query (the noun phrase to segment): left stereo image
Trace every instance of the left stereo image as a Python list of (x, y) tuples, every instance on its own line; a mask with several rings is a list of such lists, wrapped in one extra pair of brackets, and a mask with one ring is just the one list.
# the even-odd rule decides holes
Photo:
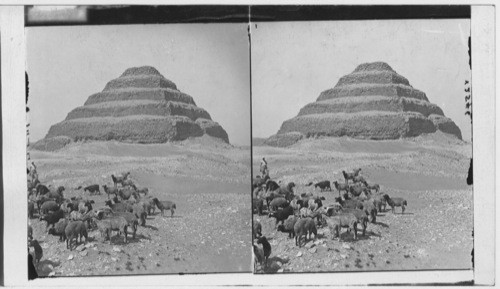
[(27, 140), (28, 250), (38, 276), (67, 276), (252, 272), (250, 112), (250, 69), (247, 24), (177, 24), (48, 26), (26, 27)]

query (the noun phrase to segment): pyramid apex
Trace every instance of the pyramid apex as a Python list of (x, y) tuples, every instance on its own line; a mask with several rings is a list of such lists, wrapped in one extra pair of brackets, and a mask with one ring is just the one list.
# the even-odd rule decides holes
[(141, 66), (139, 67), (132, 67), (125, 70), (120, 77), (132, 76), (139, 75), (153, 75), (162, 76), (160, 72), (155, 68), (151, 66)]
[(354, 71), (354, 72), (373, 71), (394, 71), (391, 66), (384, 62), (372, 62), (370, 63), (365, 63), (358, 65)]

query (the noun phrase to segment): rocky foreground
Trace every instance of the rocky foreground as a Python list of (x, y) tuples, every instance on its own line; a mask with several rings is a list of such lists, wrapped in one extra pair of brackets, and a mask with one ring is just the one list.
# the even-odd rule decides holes
[(343, 228), (342, 240), (333, 239), (328, 227), (319, 227), (317, 237), (301, 248), (297, 247), (293, 239), (287, 239), (289, 235), (275, 230), (275, 219), (254, 214), (254, 220), (261, 220), (264, 234), (272, 245), (272, 253), (267, 266), (257, 266), (256, 273), (288, 272), (357, 271), (448, 269), (472, 269), (471, 254), (473, 246), (473, 188), (467, 186), (465, 181), (471, 152), (471, 145), (442, 134), (431, 134), (408, 140), (386, 141), (366, 141), (343, 138), (336, 139), (328, 138), (302, 141), (285, 150), (264, 146), (254, 148), (254, 171), (258, 171), (259, 160), (264, 156), (268, 162), (271, 178), (285, 182), (293, 181), (298, 185), (294, 193), (312, 192), (327, 199), (322, 204), (332, 204), (339, 193), (335, 190), (322, 192), (304, 184), (326, 180), (344, 182), (341, 171), (362, 168), (361, 173), (370, 184), (376, 183), (381, 186), (381, 190), (393, 197), (402, 197), (409, 201), (404, 216), (398, 206), (393, 214), (389, 209), (378, 214), (376, 223), (369, 223), (366, 234), (356, 240)]
[(129, 170), (131, 178), (141, 187), (148, 187), (151, 195), (163, 200), (172, 200), (178, 205), (173, 218), (167, 210), (163, 218), (158, 211), (147, 218), (145, 227), (139, 226), (136, 237), (125, 244), (122, 236), (112, 237), (112, 243), (104, 240), (97, 231), (90, 231), (88, 242), (71, 251), (55, 236), (45, 234), (45, 224), (35, 218), (30, 220), (34, 230), (34, 238), (39, 241), (43, 250), (43, 257), (37, 269), (40, 276), (76, 276), (101, 275), (191, 273), (228, 272), (251, 272), (251, 236), (250, 197), (248, 193), (249, 149), (233, 148), (222, 142), (208, 143), (200, 139), (180, 143), (159, 145), (141, 145), (112, 143), (97, 143), (73, 144), (56, 153), (31, 151), (32, 160), (36, 163), (42, 183), (66, 186), (65, 197), (80, 196), (96, 201), (95, 208), (103, 207), (107, 197), (102, 189), (102, 195), (91, 196), (75, 188), (95, 183), (112, 185), (110, 174)]

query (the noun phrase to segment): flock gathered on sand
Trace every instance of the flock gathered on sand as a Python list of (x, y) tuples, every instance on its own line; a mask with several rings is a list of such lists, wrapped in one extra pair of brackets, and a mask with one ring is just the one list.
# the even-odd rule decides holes
[[(307, 242), (317, 238), (318, 227), (328, 227), (331, 239), (341, 241), (342, 229), (346, 229), (348, 234), (353, 234), (353, 240), (358, 239), (358, 231), (364, 236), (369, 222), (376, 223), (376, 219), (379, 212), (385, 212), (387, 205), (391, 208), (392, 213), (395, 213), (396, 207), (400, 207), (403, 215), (408, 204), (404, 198), (396, 197), (391, 197), (386, 193), (382, 192), (378, 184), (369, 184), (361, 174), (361, 168), (355, 169), (351, 172), (341, 171), (345, 181), (333, 181), (333, 186), (338, 192), (338, 197), (332, 195), (332, 201), (328, 203), (324, 196), (320, 197), (312, 192), (304, 193), (297, 196), (294, 192), (295, 182), (279, 183), (270, 178), (267, 163), (263, 158), (265, 164), (261, 163), (260, 175), (253, 179), (252, 209), (254, 214), (263, 215), (266, 209), (268, 218), (275, 218), (275, 230), (288, 234), (289, 239), (293, 238), (296, 246), (301, 247)], [(260, 267), (265, 269), (269, 258), (272, 253), (271, 245), (262, 230), (262, 224), (257, 220), (253, 221), (253, 248), (255, 271)], [(327, 191), (332, 191), (332, 184), (328, 179), (316, 183), (310, 182), (304, 186), (314, 186), (314, 190)]]
[[(30, 170), (28, 168), (28, 250), (32, 255), (35, 266), (43, 257), (43, 249), (33, 234), (32, 222), (37, 215), (39, 222), (46, 222), (46, 233), (58, 237), (60, 242), (65, 241), (67, 250), (72, 250), (80, 244), (89, 241), (88, 231), (98, 230), (103, 242), (109, 241), (111, 245), (113, 238), (112, 234), (116, 231), (115, 236), (123, 235), (124, 244), (128, 243), (128, 235), (135, 239), (139, 224), (146, 229), (147, 216), (154, 215), (157, 207), (161, 212), (161, 216), (164, 217), (164, 211), (169, 211), (172, 218), (176, 209), (176, 204), (171, 201), (161, 201), (150, 194), (148, 188), (138, 188), (130, 177), (130, 171), (111, 176), (113, 186), (94, 184), (85, 187), (79, 186), (76, 190), (81, 192), (79, 197), (64, 198), (65, 186), (56, 187), (43, 184), (39, 180), (36, 167), (33, 162)], [(102, 194), (100, 187), (106, 193), (108, 198), (103, 205), (95, 209), (96, 203), (93, 197)], [(81, 197), (87, 193), (89, 197)]]

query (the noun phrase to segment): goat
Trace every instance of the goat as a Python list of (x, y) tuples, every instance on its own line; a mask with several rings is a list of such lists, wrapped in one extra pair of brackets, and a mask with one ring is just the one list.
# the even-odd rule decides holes
[(161, 216), (164, 216), (164, 210), (170, 210), (171, 212), (171, 217), (173, 217), (175, 209), (176, 209), (176, 205), (174, 202), (168, 201), (160, 201), (156, 198), (153, 198), (153, 200), (158, 208), (161, 212)]
[(262, 236), (262, 227), (261, 223), (257, 220), (255, 220), (253, 224), (253, 238), (255, 239), (261, 236)]
[(289, 233), (289, 238), (291, 238), (295, 237), (295, 235), (294, 226), (297, 221), (299, 218), (293, 215), (290, 215), (283, 223), (283, 224), (278, 225), (277, 230), (281, 232)]
[(392, 211), (392, 213), (395, 213), (395, 207), (401, 207), (402, 209), (402, 214), (404, 214), (405, 210), (405, 206), (407, 206), (407, 202), (405, 199), (401, 198), (391, 198), (386, 194), (385, 193), (384, 198), (389, 206), (391, 207)]
[(380, 189), (380, 186), (377, 184), (373, 184), (375, 185), (367, 185), (367, 189), (371, 191), (373, 190), (377, 191), (375, 192), (378, 193)]
[(36, 264), (38, 264), (43, 256), (43, 250), (38, 241), (36, 239), (31, 241), (30, 240), (30, 244), (34, 249), (34, 260)]
[(316, 225), (313, 219), (308, 217), (306, 218), (302, 218), (297, 221), (294, 226), (295, 240), (296, 245), (300, 247), (301, 247), (301, 237), (305, 235), (305, 240), (307, 243), (307, 236), (309, 233), (309, 240), (314, 232), (315, 238), (317, 237), (317, 230)]
[(113, 182), (115, 186), (116, 187), (119, 182), (123, 187), (123, 181), (125, 181), (128, 177), (130, 174), (130, 172), (126, 172), (126, 173), (120, 175), (114, 176), (113, 174), (111, 175)]
[(114, 194), (116, 197), (118, 194), (118, 189), (116, 187), (112, 187), (108, 188), (107, 185), (104, 185), (102, 186), (105, 192), (108, 196), (108, 199), (110, 199), (110, 194)]
[(348, 214), (350, 213), (354, 215), (357, 219), (357, 223), (361, 225), (363, 231), (362, 235), (365, 236), (366, 228), (367, 228), (368, 218), (366, 214), (363, 210), (359, 209), (343, 209), (340, 213), (339, 215), (344, 214)]
[(348, 193), (349, 187), (349, 185), (347, 184), (341, 184), (336, 181), (333, 182), (333, 183), (335, 187), (339, 193), (339, 197), (341, 191), (346, 191), (344, 192)]
[(108, 238), (111, 244), (111, 231), (118, 231), (118, 233), (123, 231), (124, 235), (124, 242), (126, 243), (128, 242), (127, 237), (127, 228), (129, 225), (126, 219), (122, 216), (115, 216), (108, 218), (101, 221), (97, 224), (99, 231), (106, 241)]
[(265, 266), (267, 266), (267, 261), (271, 253), (271, 246), (266, 237), (265, 236), (261, 236), (257, 241), (257, 244), (262, 244), (263, 249), (264, 253), (264, 256)]
[(283, 208), (289, 206), (289, 204), (287, 200), (285, 198), (279, 197), (280, 198), (275, 198), (271, 201), (269, 205), (270, 210), (275, 211), (279, 208)]
[(353, 173), (348, 173), (344, 171), (342, 171), (343, 175), (345, 179), (345, 183), (347, 184), (349, 179), (353, 180), (357, 175), (358, 177), (358, 175), (361, 170), (361, 168), (358, 169), (354, 170), (353, 169)]
[(349, 232), (352, 229), (354, 232), (354, 239), (357, 239), (357, 223), (358, 221), (355, 215), (350, 213), (348, 214), (342, 214), (331, 217), (326, 219), (326, 221), (330, 230), (333, 239), (337, 236), (338, 236), (340, 242), (341, 238), (341, 228), (347, 228)]
[(366, 186), (368, 186), (368, 184), (364, 177), (362, 176), (356, 176), (353, 178), (353, 182), (356, 183), (362, 183)]
[(87, 232), (87, 228), (84, 222), (82, 221), (71, 221), (73, 222), (69, 222), (65, 229), (66, 243), (67, 248), (73, 251), (72, 242), (74, 238), (77, 245), (78, 243), (78, 236), (79, 238), (81, 243), (82, 237), (85, 237), (85, 243), (87, 242), (88, 236)]
[(254, 198), (252, 199), (252, 203), (253, 211), (257, 213), (259, 214), (257, 215), (262, 215), (263, 207), (263, 200), (259, 198)]

